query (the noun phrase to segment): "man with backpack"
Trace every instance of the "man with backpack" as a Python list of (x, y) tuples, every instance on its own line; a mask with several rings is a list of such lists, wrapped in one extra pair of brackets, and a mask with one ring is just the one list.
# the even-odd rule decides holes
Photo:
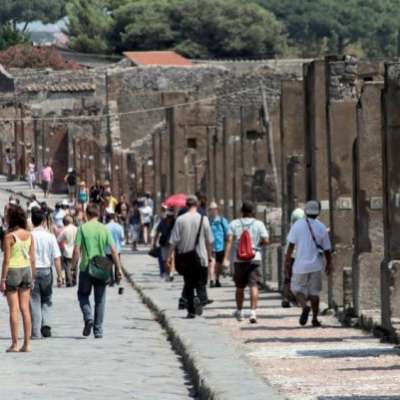
[[(309, 201), (306, 205), (305, 210), (306, 218), (300, 219), (292, 227), (288, 236), (288, 247), (286, 255), (285, 264), (287, 270), (290, 266), (293, 252), (296, 248), (296, 255), (293, 267), (293, 273), (291, 283), (291, 290), (296, 296), (298, 304), (302, 307), (302, 313), (299, 320), (300, 325), (303, 326), (307, 324), (311, 309), (313, 314), (312, 323), (313, 327), (319, 327), (322, 325), (318, 320), (319, 306), (320, 299), (319, 298), (322, 287), (322, 279), (323, 259), (324, 255), (326, 259), (326, 272), (328, 275), (332, 272), (331, 245), (328, 231), (325, 225), (317, 219), (320, 212), (320, 204), (316, 201)], [(308, 305), (308, 299), (311, 303), (311, 308)]]
[(244, 291), (248, 285), (250, 292), (251, 310), (249, 319), (251, 323), (257, 323), (257, 317), (256, 312), (258, 301), (259, 291), (258, 286), (261, 276), (261, 247), (269, 244), (269, 235), (264, 223), (254, 218), (254, 205), (250, 202), (245, 201), (242, 206), (242, 218), (234, 220), (229, 224), (225, 256), (223, 266), (229, 266), (230, 262), (231, 252), (233, 249), (234, 275), (234, 280), (236, 287), (236, 301), (237, 309), (234, 314), (238, 321), (242, 321), (244, 316), (243, 313)]
[(67, 174), (64, 179), (64, 181), (67, 185), (69, 201), (72, 203), (74, 202), (76, 194), (77, 176), (76, 172), (73, 168), (69, 168)]

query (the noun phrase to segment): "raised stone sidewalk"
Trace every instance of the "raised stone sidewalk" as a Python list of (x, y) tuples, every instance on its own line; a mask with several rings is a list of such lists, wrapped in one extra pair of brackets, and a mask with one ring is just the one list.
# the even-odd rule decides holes
[(247, 320), (239, 323), (231, 317), (234, 310), (234, 289), (229, 279), (224, 279), (224, 287), (220, 289), (209, 289), (209, 296), (216, 301), (205, 309), (204, 316), (190, 321), (185, 319), (185, 312), (176, 310), (182, 283), (180, 277), (173, 283), (165, 283), (159, 278), (154, 260), (143, 254), (124, 257), (125, 267), (129, 276), (147, 304), (151, 305), (168, 330), (174, 342), (180, 349), (185, 361), (194, 372), (200, 392), (216, 399), (274, 399), (313, 400), (400, 400), (400, 351), (391, 345), (381, 343), (376, 339), (360, 330), (342, 327), (333, 316), (321, 317), (324, 328), (302, 327), (298, 326), (299, 308), (284, 309), (280, 307), (280, 296), (276, 293), (262, 293), (258, 316), (258, 325), (251, 325)]

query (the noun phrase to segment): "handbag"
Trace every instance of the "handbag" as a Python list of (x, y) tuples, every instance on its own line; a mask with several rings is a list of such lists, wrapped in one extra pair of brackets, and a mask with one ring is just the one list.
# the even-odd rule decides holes
[(154, 258), (158, 258), (160, 255), (160, 247), (154, 247), (149, 250), (148, 255)]
[(176, 253), (176, 268), (177, 272), (181, 275), (192, 274), (200, 273), (202, 265), (200, 257), (196, 249), (199, 243), (200, 235), (204, 219), (204, 215), (202, 215), (193, 250), (188, 252), (182, 253)]
[[(89, 260), (88, 271), (89, 275), (93, 278), (107, 285), (111, 279), (113, 263), (110, 259), (104, 256), (96, 256)], [(89, 254), (84, 234), (81, 227), (81, 231), (83, 243), (87, 255), (89, 258)]]

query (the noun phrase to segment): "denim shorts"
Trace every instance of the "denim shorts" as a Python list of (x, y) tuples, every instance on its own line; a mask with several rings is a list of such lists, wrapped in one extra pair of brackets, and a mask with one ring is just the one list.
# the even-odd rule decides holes
[(19, 289), (31, 289), (33, 281), (31, 267), (26, 267), (24, 268), (10, 268), (8, 271), (6, 283), (6, 291), (13, 292)]

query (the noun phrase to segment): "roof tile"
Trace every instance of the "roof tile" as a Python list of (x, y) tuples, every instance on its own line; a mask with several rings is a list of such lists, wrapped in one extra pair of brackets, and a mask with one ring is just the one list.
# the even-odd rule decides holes
[(136, 65), (151, 65), (174, 66), (185, 66), (189, 67), (193, 65), (192, 61), (184, 57), (173, 51), (147, 51), (143, 52), (124, 52), (125, 56)]

